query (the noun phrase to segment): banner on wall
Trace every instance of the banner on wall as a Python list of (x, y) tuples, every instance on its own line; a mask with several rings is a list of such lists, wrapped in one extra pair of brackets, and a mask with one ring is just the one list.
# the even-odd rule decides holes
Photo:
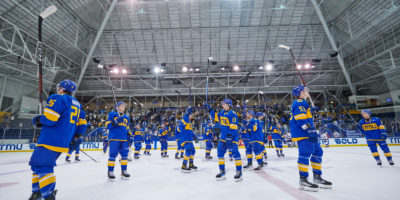
[[(327, 144), (328, 141), (329, 146), (344, 146), (342, 147), (351, 146), (366, 146), (367, 144), (365, 138), (330, 138), (327, 141), (319, 140), (320, 144), (323, 145)], [(37, 145), (34, 143), (27, 144), (0, 144), (0, 152), (32, 152)], [(85, 142), (80, 145), (82, 150), (93, 151), (101, 150), (103, 146), (103, 142)], [(400, 145), (400, 137), (390, 137), (385, 141), (390, 145)], [(169, 149), (176, 149), (176, 142), (168, 141)], [(201, 147), (199, 143), (195, 144), (195, 148)], [(157, 142), (157, 150), (161, 146), (159, 142)], [(154, 142), (152, 145), (152, 150), (154, 147)], [(144, 143), (142, 147), (144, 148)]]

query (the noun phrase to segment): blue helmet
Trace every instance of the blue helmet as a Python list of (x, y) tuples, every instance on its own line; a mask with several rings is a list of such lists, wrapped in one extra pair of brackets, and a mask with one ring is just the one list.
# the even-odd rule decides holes
[(365, 109), (360, 112), (362, 113), (366, 113), (370, 115), (372, 114), (370, 110), (366, 109)]
[(123, 102), (117, 102), (115, 106), (116, 110), (120, 105), (125, 105), (126, 108), (126, 104)]
[(252, 110), (248, 110), (247, 113), (252, 116), (255, 116), (256, 115), (254, 111)]
[(65, 80), (64, 80), (59, 83), (58, 82), (57, 88), (61, 88), (64, 91), (71, 92), (71, 93), (75, 91), (77, 87), (75, 83), (75, 82), (72, 81), (68, 79), (67, 79)]
[(302, 92), (305, 88), (305, 86), (301, 85), (297, 85), (299, 86), (294, 87), (292, 91), (293, 96), (298, 97), (300, 96), (301, 90)]
[(256, 115), (257, 117), (264, 116), (264, 113), (262, 112), (257, 112)]
[(221, 102), (224, 104), (228, 104), (230, 106), (234, 105), (233, 104), (232, 100), (230, 99), (225, 99)]

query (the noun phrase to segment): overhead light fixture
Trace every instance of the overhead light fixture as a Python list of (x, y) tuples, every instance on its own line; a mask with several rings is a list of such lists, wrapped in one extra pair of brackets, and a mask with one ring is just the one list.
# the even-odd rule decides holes
[(306, 68), (304, 69), (308, 69), (312, 66), (308, 63), (306, 63), (304, 67)]
[(302, 65), (298, 64), (297, 67), (297, 68), (299, 71), (302, 67)]
[(213, 57), (209, 57), (208, 60), (213, 60)]
[(127, 74), (127, 70), (126, 69), (122, 69), (122, 73), (125, 74)]
[(312, 65), (311, 67), (312, 69), (315, 68), (315, 65)]
[(193, 68), (191, 68), (188, 70), (192, 72), (193, 70)]
[(219, 68), (223, 71), (225, 71), (225, 67), (223, 67)]
[(158, 67), (154, 67), (154, 71), (156, 74), (160, 73), (161, 69)]
[(164, 72), (165, 70), (161, 68), (160, 71), (160, 72)]
[(234, 71), (239, 71), (240, 69), (241, 68), (237, 65), (234, 65), (233, 68)]
[(290, 47), (285, 45), (282, 45), (282, 44), (277, 47), (282, 48), (287, 50), (290, 50)]
[(268, 65), (267, 63), (265, 67), (267, 71), (271, 71), (273, 69), (273, 65), (270, 63), (268, 63)]
[(41, 13), (40, 12), (40, 16), (43, 20), (44, 19), (53, 14), (57, 11), (57, 7), (53, 5), (50, 6), (45, 10)]
[(99, 64), (96, 66), (100, 69), (103, 69), (104, 67), (104, 65), (100, 64)]
[(262, 70), (263, 68), (263, 66), (259, 66), (259, 69)]
[(183, 66), (182, 69), (183, 72), (187, 72), (188, 70), (189, 69), (185, 66)]
[(118, 74), (119, 74), (119, 69), (115, 68), (111, 70), (111, 73)]
[(198, 68), (195, 69), (196, 73), (197, 72), (201, 70)]
[(264, 92), (260, 91), (259, 90), (259, 94), (264, 94)]

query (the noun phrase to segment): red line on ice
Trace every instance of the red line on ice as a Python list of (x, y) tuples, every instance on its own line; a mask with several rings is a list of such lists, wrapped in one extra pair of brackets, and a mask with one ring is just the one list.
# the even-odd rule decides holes
[(297, 199), (302, 200), (316, 200), (318, 199), (314, 197), (282, 181), (268, 174), (264, 171), (260, 171), (262, 172), (256, 172), (256, 174), (257, 174), (263, 178), (287, 193)]
[(10, 182), (8, 183), (0, 183), (0, 188), (6, 187), (14, 185), (19, 184), (18, 182)]

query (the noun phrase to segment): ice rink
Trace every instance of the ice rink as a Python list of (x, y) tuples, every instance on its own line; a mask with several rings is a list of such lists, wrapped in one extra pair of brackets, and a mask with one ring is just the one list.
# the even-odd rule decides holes
[[(65, 154), (60, 156), (55, 172), (57, 179), (56, 189), (58, 189), (57, 199), (68, 200), (82, 199), (86, 200), (151, 199), (179, 200), (196, 199), (323, 199), (381, 199), (397, 199), (399, 194), (400, 168), (400, 146), (390, 146), (396, 165), (390, 167), (380, 151), (383, 167), (377, 166), (367, 146), (360, 147), (338, 147), (324, 148), (323, 171), (323, 177), (333, 182), (333, 189), (329, 190), (320, 189), (317, 193), (298, 191), (297, 149), (291, 148), (284, 148), (285, 158), (278, 158), (274, 149), (268, 149), (268, 166), (264, 168), (263, 172), (244, 171), (242, 182), (234, 182), (234, 163), (226, 159), (227, 169), (227, 179), (221, 182), (214, 180), (218, 170), (215, 148), (212, 152), (213, 160), (209, 161), (204, 160), (204, 149), (196, 150), (195, 164), (199, 167), (199, 171), (186, 174), (180, 172), (181, 160), (175, 160), (174, 156), (175, 150), (169, 150), (169, 158), (161, 159), (159, 151), (152, 151), (152, 156), (143, 156), (139, 159), (128, 163), (128, 169), (132, 176), (130, 180), (120, 180), (120, 166), (116, 165), (116, 171), (117, 178), (115, 182), (110, 182), (106, 180), (107, 162), (107, 157), (98, 151), (87, 152), (100, 161), (96, 163), (81, 153), (82, 162), (68, 164), (64, 162)], [(31, 153), (0, 153), (0, 200), (15, 200), (28, 199), (31, 192), (31, 172), (28, 163)], [(247, 164), (245, 160), (244, 149), (241, 149), (243, 164)]]

